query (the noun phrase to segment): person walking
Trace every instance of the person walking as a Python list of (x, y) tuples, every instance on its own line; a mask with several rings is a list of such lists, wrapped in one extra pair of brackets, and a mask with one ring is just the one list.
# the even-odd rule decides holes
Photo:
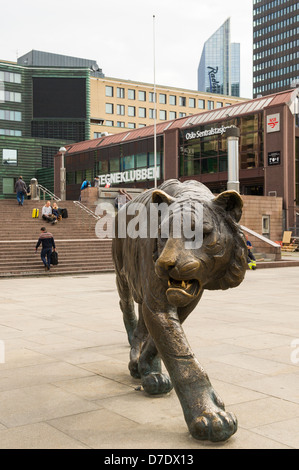
[(41, 254), (41, 259), (44, 265), (46, 271), (50, 271), (50, 266), (52, 249), (52, 247), (54, 251), (56, 250), (55, 243), (53, 236), (49, 231), (48, 233), (46, 229), (47, 228), (43, 227), (41, 229), (41, 233), (36, 245), (35, 249), (35, 253), (37, 253), (37, 250), (40, 245), (42, 245)]
[(24, 196), (27, 192), (26, 184), (25, 183), (22, 178), (22, 176), (20, 176), (15, 185), (15, 190), (17, 194), (17, 200), (19, 204), (19, 205), (23, 206), (24, 200)]

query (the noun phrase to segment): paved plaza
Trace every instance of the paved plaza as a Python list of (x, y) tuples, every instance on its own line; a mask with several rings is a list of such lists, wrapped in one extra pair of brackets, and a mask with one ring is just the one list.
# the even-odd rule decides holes
[(248, 270), (244, 282), (237, 288), (226, 291), (206, 291), (201, 301), (184, 325), (187, 337), (197, 357), (206, 370), (214, 387), (223, 399), (227, 409), (238, 415), (239, 431), (227, 442), (218, 444), (197, 441), (190, 437), (175, 391), (164, 397), (149, 397), (141, 390), (139, 381), (131, 378), (127, 368), (129, 349), (118, 305), (118, 299), (113, 273), (106, 274), (7, 279), (0, 279), (0, 337), (4, 363), (0, 364), (0, 448), (7, 449), (13, 448), (112, 449), (299, 449), (299, 267)]

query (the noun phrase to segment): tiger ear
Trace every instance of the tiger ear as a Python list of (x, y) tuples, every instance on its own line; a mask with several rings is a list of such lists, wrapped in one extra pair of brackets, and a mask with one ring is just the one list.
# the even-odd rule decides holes
[(241, 219), (243, 203), (242, 199), (237, 191), (232, 190), (228, 190), (223, 192), (216, 197), (213, 201), (214, 205), (221, 207), (237, 222)]
[(175, 198), (174, 198), (163, 191), (161, 190), (154, 190), (152, 194), (152, 202), (155, 203), (159, 204), (165, 202), (163, 203), (167, 203), (169, 205), (175, 202)]

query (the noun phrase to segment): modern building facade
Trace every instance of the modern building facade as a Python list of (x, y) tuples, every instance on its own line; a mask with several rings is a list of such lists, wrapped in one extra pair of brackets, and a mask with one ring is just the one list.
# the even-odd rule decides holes
[(53, 158), (62, 145), (83, 141), (103, 135), (116, 133), (153, 124), (156, 109), (157, 123), (211, 109), (227, 106), (244, 100), (235, 98), (163, 86), (156, 86), (157, 103), (154, 103), (154, 85), (106, 77), (95, 61), (33, 50), (19, 58), (17, 63), (0, 61), (0, 198), (14, 197), (14, 183), (21, 174), (28, 185), (32, 177), (37, 177), (39, 182), (53, 192)]
[(299, 82), (299, 2), (292, 0), (253, 0), (253, 97), (257, 97), (260, 94), (264, 96), (288, 89)]
[[(283, 198), (283, 205), (286, 229), (291, 229), (299, 224), (297, 213), (299, 213), (299, 144), (298, 109), (299, 90), (295, 89), (233, 105), (229, 107), (202, 113), (158, 124), (156, 128), (157, 166), (157, 184), (174, 177), (180, 180), (194, 179), (206, 184), (215, 194), (227, 189), (228, 172), (227, 129), (234, 125), (240, 129), (239, 150), (239, 177), (241, 194), (257, 196), (275, 196)], [(154, 184), (154, 125), (143, 128), (129, 131), (67, 146), (65, 158), (67, 181), (67, 199), (77, 199), (80, 193), (80, 183), (86, 176), (91, 182), (96, 175), (100, 177), (100, 185), (104, 186), (108, 181), (114, 187), (151, 188)], [(59, 153), (55, 158), (55, 192), (59, 194), (59, 175), (61, 158)], [(265, 227), (272, 222), (267, 219)]]
[(205, 42), (198, 69), (198, 90), (204, 92), (216, 93), (225, 95), (240, 96), (240, 43), (231, 43), (230, 38), (230, 18), (228, 18), (222, 26)]

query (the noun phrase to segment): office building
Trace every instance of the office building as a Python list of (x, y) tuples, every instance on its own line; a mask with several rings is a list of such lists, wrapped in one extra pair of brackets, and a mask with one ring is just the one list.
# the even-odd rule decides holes
[[(239, 150), (239, 178), (241, 194), (255, 196), (279, 197), (283, 199), (284, 216), (286, 229), (292, 230), (299, 222), (297, 214), (299, 210), (299, 129), (297, 124), (299, 89), (291, 90), (233, 105), (229, 107), (202, 113), (158, 124), (156, 130), (158, 184), (168, 179), (175, 178), (181, 180), (195, 179), (207, 185), (215, 194), (227, 189), (228, 171), (227, 129), (234, 125), (240, 129)], [(67, 199), (79, 198), (80, 190), (80, 181), (85, 177), (91, 180), (95, 176), (100, 176), (100, 185), (104, 186), (109, 181), (113, 187), (146, 188), (153, 187), (154, 148), (154, 125), (141, 129), (137, 129), (67, 146), (65, 158), (67, 181)], [(55, 191), (59, 194), (59, 180), (60, 154), (55, 157)], [(271, 226), (271, 213), (265, 213), (263, 221), (263, 231), (257, 230), (267, 236), (266, 228)]]
[(198, 69), (198, 90), (204, 92), (216, 93), (225, 95), (240, 96), (240, 43), (230, 43), (230, 18), (228, 18), (222, 26), (205, 42)]
[(299, 2), (292, 0), (253, 0), (253, 97), (260, 95), (264, 96), (288, 89), (298, 84), (299, 74)]
[(126, 80), (111, 78), (106, 78), (96, 61), (33, 50), (19, 58), (17, 63), (0, 61), (0, 198), (14, 197), (14, 183), (21, 174), (28, 185), (33, 176), (42, 184), (52, 191), (54, 187), (53, 158), (61, 146), (127, 130), (144, 127), (154, 123), (155, 110), (158, 123), (206, 110), (231, 105), (243, 99), (164, 86), (156, 86), (156, 104), (154, 100), (154, 85)]

